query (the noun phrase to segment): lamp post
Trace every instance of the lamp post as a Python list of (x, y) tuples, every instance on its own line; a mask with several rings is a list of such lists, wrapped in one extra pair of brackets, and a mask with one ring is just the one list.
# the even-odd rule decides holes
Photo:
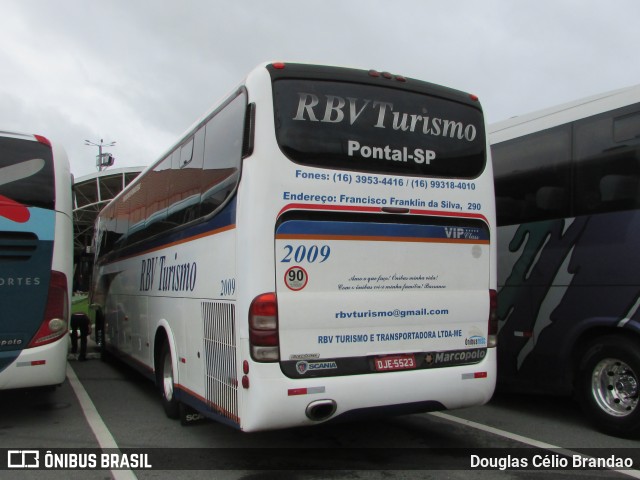
[(105, 144), (103, 139), (101, 139), (100, 143), (96, 143), (89, 140), (85, 140), (85, 146), (98, 146), (99, 153), (96, 159), (96, 166), (99, 172), (106, 168), (113, 165), (115, 159), (112, 154), (108, 153), (107, 152), (103, 153), (103, 148), (113, 146), (117, 143), (114, 141)]

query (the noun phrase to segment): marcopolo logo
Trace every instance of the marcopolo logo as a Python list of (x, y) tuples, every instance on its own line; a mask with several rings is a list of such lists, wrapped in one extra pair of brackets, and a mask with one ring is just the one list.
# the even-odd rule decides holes
[(300, 361), (296, 363), (296, 369), (299, 374), (303, 375), (307, 373), (308, 371), (319, 370), (338, 369), (337, 365), (335, 361), (321, 362), (314, 362)]
[(425, 355), (425, 363), (427, 368), (461, 365), (477, 363), (484, 359), (486, 355), (486, 348), (476, 348), (476, 349), (448, 351), (440, 352), (430, 352)]
[(7, 347), (19, 347), (23, 344), (24, 340), (18, 336), (0, 336), (0, 348)]

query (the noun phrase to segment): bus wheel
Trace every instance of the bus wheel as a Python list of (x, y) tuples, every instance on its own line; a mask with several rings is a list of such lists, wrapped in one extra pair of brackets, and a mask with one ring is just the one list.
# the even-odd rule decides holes
[(640, 406), (638, 406), (640, 373), (640, 345), (630, 338), (616, 335), (608, 335), (588, 345), (582, 357), (578, 377), (578, 392), (583, 409), (588, 417), (599, 429), (608, 434), (619, 436), (632, 436), (640, 432)]
[(171, 356), (170, 348), (168, 344), (164, 343), (161, 351), (159, 364), (160, 370), (159, 383), (163, 407), (167, 416), (174, 419), (179, 417), (179, 403), (176, 399), (174, 393), (174, 374)]
[(103, 338), (101, 342), (98, 347), (99, 347), (99, 355), (100, 360), (104, 362), (108, 362), (110, 359), (110, 355), (107, 349), (106, 344), (106, 343)]

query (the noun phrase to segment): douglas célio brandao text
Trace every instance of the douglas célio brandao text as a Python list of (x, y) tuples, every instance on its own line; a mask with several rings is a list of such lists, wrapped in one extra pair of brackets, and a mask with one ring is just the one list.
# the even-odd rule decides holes
[(627, 469), (634, 468), (634, 462), (632, 458), (613, 455), (609, 455), (604, 457), (595, 457), (577, 454), (571, 455), (564, 455), (548, 453), (547, 454), (492, 456), (486, 456), (474, 454), (470, 455), (470, 468), (475, 469), (499, 470), (501, 471), (513, 469)]

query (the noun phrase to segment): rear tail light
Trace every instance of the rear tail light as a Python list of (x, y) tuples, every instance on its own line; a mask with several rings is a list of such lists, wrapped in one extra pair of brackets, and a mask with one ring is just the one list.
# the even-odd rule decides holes
[(279, 344), (278, 319), (277, 298), (275, 293), (267, 293), (257, 296), (252, 302), (249, 311), (249, 336), (251, 355), (254, 360), (260, 362), (275, 362), (279, 361)]
[(62, 337), (67, 331), (67, 326), (69, 309), (67, 283), (67, 279), (64, 273), (52, 270), (49, 285), (47, 303), (43, 320), (41, 325), (36, 334), (30, 342), (27, 348), (37, 347), (51, 343)]
[(488, 347), (496, 347), (497, 345), (498, 324), (497, 305), (498, 302), (497, 297), (497, 290), (489, 290), (490, 300), (490, 307), (488, 323)]

